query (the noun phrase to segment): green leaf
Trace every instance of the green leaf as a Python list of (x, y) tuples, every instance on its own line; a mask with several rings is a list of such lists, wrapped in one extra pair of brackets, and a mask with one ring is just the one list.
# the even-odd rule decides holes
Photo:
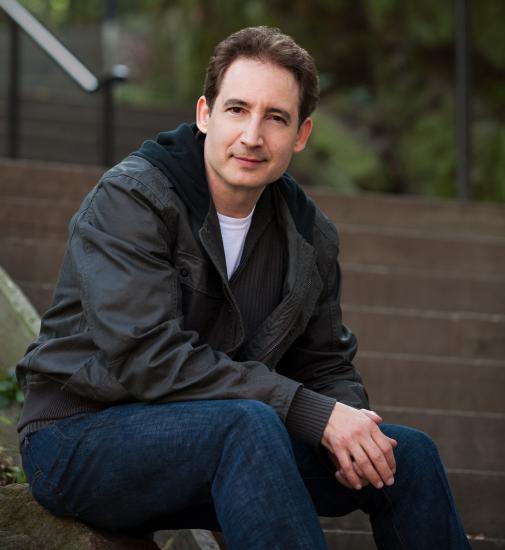
[(0, 409), (3, 408), (5, 408), (9, 406), (11, 401), (8, 397), (1, 394), (0, 395)]
[(26, 474), (22, 468), (17, 468), (16, 475), (16, 483), (22, 483), (20, 484), (27, 483), (27, 481)]

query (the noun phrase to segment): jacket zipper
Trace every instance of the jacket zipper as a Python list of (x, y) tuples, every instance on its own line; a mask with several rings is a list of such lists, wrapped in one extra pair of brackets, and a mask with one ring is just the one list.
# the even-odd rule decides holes
[[(265, 361), (279, 346), (285, 338), (285, 337), (289, 335), (291, 331), (291, 325), (288, 325), (288, 329), (283, 331), (283, 332), (268, 349), (261, 358), (262, 361)], [(306, 289), (309, 290), (312, 282), (312, 278), (310, 278), (306, 284)]]

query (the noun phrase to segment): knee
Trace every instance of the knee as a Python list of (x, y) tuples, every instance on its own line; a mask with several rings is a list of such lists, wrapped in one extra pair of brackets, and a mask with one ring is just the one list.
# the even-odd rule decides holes
[(429, 471), (443, 467), (437, 446), (430, 436), (419, 430), (403, 426), (384, 425), (380, 427), (384, 433), (399, 442), (394, 452), (398, 472), (408, 470), (411, 476), (415, 472), (419, 473)]
[(289, 441), (285, 427), (275, 410), (265, 403), (255, 400), (236, 400), (234, 403), (234, 426), (242, 435), (255, 438), (265, 436), (277, 439), (279, 435)]

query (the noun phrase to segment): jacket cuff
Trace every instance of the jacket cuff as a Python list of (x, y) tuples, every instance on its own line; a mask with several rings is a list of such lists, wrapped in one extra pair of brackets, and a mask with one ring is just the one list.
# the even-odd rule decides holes
[(306, 388), (301, 387), (296, 393), (291, 403), (286, 420), (286, 427), (291, 435), (300, 439), (311, 445), (316, 446), (320, 444), (323, 433), (336, 402), (333, 398), (320, 394)]

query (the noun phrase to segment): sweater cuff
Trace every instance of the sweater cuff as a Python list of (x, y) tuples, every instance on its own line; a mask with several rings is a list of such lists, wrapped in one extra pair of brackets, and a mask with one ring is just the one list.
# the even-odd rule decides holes
[(335, 405), (336, 400), (303, 387), (301, 387), (296, 393), (291, 403), (286, 420), (286, 427), (291, 435), (300, 439), (311, 445), (316, 446), (320, 444), (324, 430)]

